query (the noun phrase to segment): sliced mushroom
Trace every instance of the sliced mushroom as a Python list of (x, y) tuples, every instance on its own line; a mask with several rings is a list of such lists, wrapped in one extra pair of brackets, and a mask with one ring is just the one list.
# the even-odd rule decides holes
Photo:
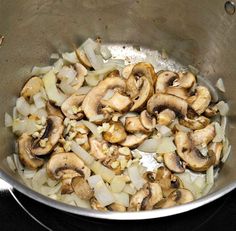
[(199, 116), (199, 117), (192, 119), (190, 119), (186, 117), (184, 119), (180, 119), (179, 122), (180, 124), (193, 130), (197, 130), (205, 128), (210, 122), (210, 121), (207, 117), (203, 116)]
[(157, 77), (157, 79), (155, 87), (155, 92), (158, 93), (158, 92), (160, 93), (164, 93), (166, 91), (167, 87), (172, 86), (174, 81), (179, 77), (177, 73), (170, 71), (162, 71)]
[(204, 113), (205, 116), (210, 118), (216, 116), (218, 112), (218, 108), (215, 106), (209, 105), (208, 108), (207, 107)]
[(125, 120), (125, 128), (127, 132), (134, 133), (139, 133), (137, 132), (144, 133), (149, 133), (149, 129), (148, 131), (142, 124), (139, 116), (135, 116), (131, 117), (126, 117)]
[(107, 211), (107, 208), (102, 206), (97, 200), (95, 197), (92, 197), (90, 200), (90, 204), (92, 209), (100, 211)]
[(179, 77), (178, 82), (178, 86), (184, 88), (188, 89), (192, 87), (196, 82), (196, 78), (193, 73), (189, 72), (180, 72), (178, 73)]
[(179, 156), (176, 155), (176, 153), (165, 153), (163, 157), (164, 163), (167, 168), (173, 172), (178, 173), (183, 173), (185, 171), (185, 167), (181, 161)]
[(82, 49), (78, 48), (77, 50), (76, 48), (76, 54), (80, 62), (85, 66), (89, 68), (93, 67), (92, 66), (85, 53)]
[(94, 138), (89, 138), (90, 150), (90, 152), (96, 159), (101, 160), (105, 159), (106, 157), (106, 155), (104, 151), (104, 144), (107, 149), (108, 145), (106, 142), (102, 142), (97, 140)]
[[(33, 155), (45, 155), (51, 152), (57, 143), (59, 139), (63, 132), (64, 128), (63, 121), (60, 117), (56, 116), (49, 116), (48, 115), (46, 128), (43, 135), (38, 139), (33, 142), (31, 151)], [(40, 144), (40, 140), (44, 140), (42, 139), (47, 139), (45, 147), (41, 147)]]
[(139, 146), (148, 136), (145, 134), (134, 134), (132, 135), (127, 135), (126, 139), (122, 142), (119, 144), (122, 146), (131, 148), (135, 148)]
[(212, 141), (216, 134), (215, 129), (215, 127), (213, 123), (210, 124), (204, 128), (199, 130), (195, 130), (191, 135), (191, 140), (192, 138), (193, 145), (198, 146), (206, 147), (208, 143)]
[(32, 137), (28, 135), (25, 133), (23, 133), (18, 140), (19, 158), (22, 164), (28, 168), (33, 170), (38, 168), (42, 166), (44, 162), (44, 160), (38, 158), (33, 156), (31, 153), (31, 151)]
[(71, 184), (73, 178), (80, 176), (81, 175), (77, 172), (73, 170), (69, 169), (65, 169), (63, 172), (63, 174), (61, 178), (61, 184), (62, 182), (61, 190), (61, 194), (70, 194), (74, 191)]
[(126, 207), (117, 203), (113, 203), (107, 206), (108, 210), (112, 211), (125, 212), (126, 211)]
[(207, 108), (211, 100), (211, 95), (209, 91), (206, 87), (202, 86), (198, 86), (196, 89), (196, 93), (195, 95), (188, 98), (188, 100), (187, 100), (192, 109), (194, 109), (198, 115), (202, 114)]
[(26, 83), (21, 91), (21, 97), (22, 95), (25, 99), (32, 100), (32, 97), (37, 93), (38, 93), (43, 86), (43, 82), (41, 78), (39, 77), (33, 76), (35, 77), (31, 77)]
[(131, 107), (133, 103), (131, 99), (129, 97), (122, 94), (118, 92), (115, 92), (113, 96), (109, 99), (107, 100), (101, 99), (101, 104), (104, 104), (102, 105), (107, 106), (115, 110), (116, 111), (120, 112), (124, 112), (128, 111)]
[(120, 77), (120, 75), (119, 70), (114, 70), (110, 72), (105, 76), (105, 78), (116, 77)]
[[(90, 91), (86, 96), (82, 104), (82, 109), (88, 119), (93, 118), (99, 115), (102, 115), (101, 110), (101, 106), (100, 101), (109, 89), (113, 89), (117, 88), (122, 89), (124, 90), (126, 86), (125, 80), (119, 77), (110, 77), (112, 78), (107, 78), (99, 82), (98, 85), (91, 89)], [(97, 123), (101, 123), (104, 119), (97, 119), (93, 122)]]
[(149, 131), (152, 132), (155, 127), (156, 123), (156, 119), (150, 115), (147, 111), (148, 110), (145, 110), (141, 112), (140, 117), (140, 121), (143, 127)]
[(73, 189), (75, 193), (80, 199), (85, 200), (90, 200), (93, 196), (93, 191), (89, 185), (87, 181), (87, 180), (80, 176), (73, 178), (71, 184)]
[(222, 157), (222, 154), (223, 144), (220, 142), (216, 143), (211, 143), (209, 146), (209, 153), (211, 150), (214, 154), (216, 159), (215, 160), (215, 164), (214, 164), (215, 166), (219, 165), (221, 157)]
[(159, 184), (160, 183), (154, 182), (156, 183), (148, 183), (149, 185), (149, 189), (150, 193), (147, 203), (145, 210), (152, 210), (154, 205), (159, 202), (159, 201), (163, 199), (163, 195), (162, 190)]
[(189, 168), (195, 171), (204, 171), (208, 169), (211, 165), (215, 163), (215, 156), (210, 153), (206, 156), (203, 156), (194, 146), (189, 134), (181, 131), (180, 131), (176, 133), (175, 138), (175, 142), (177, 150), (177, 152), (181, 159), (184, 160)]
[(85, 166), (84, 162), (74, 153), (70, 152), (67, 152), (63, 153), (58, 153), (51, 156), (47, 164), (47, 171), (48, 175), (50, 178), (58, 180), (62, 178), (64, 174), (69, 173), (71, 177), (66, 177), (72, 179), (74, 176), (74, 172), (79, 174), (81, 176), (87, 178), (90, 176), (91, 172), (89, 168)]
[(170, 94), (176, 96), (185, 100), (189, 97), (189, 95), (186, 89), (185, 89), (181, 87), (171, 87), (173, 86), (169, 87), (166, 89), (165, 93)]
[(88, 72), (86, 68), (81, 64), (80, 63), (76, 63), (75, 66), (76, 72), (77, 70), (77, 75), (76, 77), (77, 81), (75, 85), (72, 87), (76, 90), (78, 90), (81, 86), (82, 88), (83, 82), (84, 84), (85, 76), (86, 76)]
[(81, 106), (83, 101), (85, 97), (85, 95), (80, 95), (76, 93), (74, 93), (64, 101), (61, 107), (61, 109), (64, 115), (70, 119), (73, 119), (78, 120), (83, 118), (84, 114), (83, 114)]
[(62, 118), (60, 119), (64, 119), (64, 116), (60, 109), (60, 107), (53, 105), (48, 101), (46, 104), (46, 109), (49, 116), (56, 116)]
[(134, 67), (134, 64), (129, 64), (131, 65), (128, 65), (123, 68), (122, 75), (125, 79), (129, 79), (127, 78), (131, 75), (133, 67)]
[(123, 126), (122, 123), (118, 122), (112, 122), (110, 125), (109, 129), (105, 132), (103, 134), (103, 138), (107, 141), (111, 143), (119, 143), (125, 140), (127, 136), (127, 135)]
[(148, 100), (147, 105), (147, 111), (151, 114), (155, 114), (155, 113), (163, 111), (165, 109), (169, 109), (175, 112), (176, 116), (180, 117), (180, 118), (184, 117), (187, 113), (187, 109), (188, 105), (186, 101), (176, 96), (162, 93), (156, 93)]
[(173, 111), (169, 109), (166, 109), (162, 111), (157, 115), (157, 124), (164, 125), (168, 126), (175, 118), (175, 112), (173, 112)]

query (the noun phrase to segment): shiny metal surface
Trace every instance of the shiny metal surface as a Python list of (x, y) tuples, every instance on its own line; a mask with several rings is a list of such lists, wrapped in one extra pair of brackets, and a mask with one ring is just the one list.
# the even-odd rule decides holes
[[(0, 48), (0, 104), (1, 108), (0, 137), (0, 176), (14, 187), (28, 196), (58, 209), (77, 214), (99, 218), (132, 220), (133, 219), (144, 219), (167, 216), (187, 211), (198, 207), (215, 200), (236, 187), (236, 157), (234, 153), (236, 142), (235, 118), (236, 114), (236, 96), (235, 92), (236, 80), (236, 68), (235, 64), (236, 56), (236, 15), (228, 15), (224, 9), (225, 1), (219, 0), (202, 1), (194, 0), (190, 1), (186, 0), (175, 1), (171, 0), (162, 1), (154, 0), (141, 0), (135, 1), (117, 0), (68, 0), (64, 1), (42, 0), (24, 0), (14, 1), (0, 0), (0, 32), (5, 38)], [(93, 38), (100, 35), (105, 43), (114, 44), (134, 44), (154, 50), (160, 50), (165, 49), (173, 60), (184, 65), (192, 65), (198, 68), (203, 75), (214, 84), (218, 78), (223, 78), (227, 92), (222, 97), (227, 99), (230, 105), (228, 136), (233, 147), (231, 155), (223, 168), (214, 188), (210, 194), (192, 203), (172, 208), (134, 213), (101, 212), (77, 208), (47, 198), (24, 186), (17, 177), (8, 168), (4, 160), (6, 156), (14, 151), (14, 140), (12, 134), (4, 126), (4, 113), (11, 111), (17, 96), (33, 65), (47, 65), (51, 53), (72, 50), (74, 45), (78, 45), (89, 36)]]

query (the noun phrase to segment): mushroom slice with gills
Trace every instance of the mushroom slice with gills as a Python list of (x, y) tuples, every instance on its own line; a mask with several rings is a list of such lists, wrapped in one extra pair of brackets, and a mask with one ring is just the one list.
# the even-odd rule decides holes
[(155, 182), (153, 183), (148, 183), (150, 192), (146, 206), (145, 210), (152, 210), (154, 205), (163, 199), (163, 195), (162, 190), (159, 184), (160, 183)]
[(211, 95), (209, 91), (206, 87), (202, 86), (198, 86), (196, 89), (196, 93), (195, 95), (188, 98), (187, 100), (192, 109), (199, 115), (203, 113), (207, 108), (211, 101)]
[(77, 75), (76, 77), (77, 81), (75, 85), (72, 87), (76, 90), (78, 90), (81, 86), (82, 88), (83, 82), (84, 84), (85, 77), (88, 73), (87, 69), (81, 64), (80, 63), (76, 63), (75, 66), (76, 72), (77, 70)]
[[(126, 86), (125, 80), (119, 77), (111, 77), (103, 80), (98, 83), (98, 85), (91, 89), (86, 96), (82, 104), (82, 109), (84, 113), (88, 119), (98, 117), (96, 116), (103, 115), (101, 112), (101, 107), (100, 100), (105, 96), (106, 92), (110, 89), (116, 89), (114, 88), (125, 90)], [(102, 122), (104, 119), (99, 118), (94, 121), (93, 122), (98, 124)]]
[(218, 108), (214, 105), (213, 107), (213, 105), (209, 105), (208, 108), (207, 107), (204, 113), (205, 116), (210, 118), (216, 116), (218, 112)]
[(111, 143), (119, 143), (125, 140), (127, 136), (126, 132), (121, 122), (111, 122), (109, 129), (103, 133), (103, 139)]
[(185, 100), (189, 97), (187, 90), (181, 87), (174, 87), (170, 86), (172, 87), (168, 87), (165, 92), (165, 93), (170, 94), (176, 96)]
[(31, 152), (32, 137), (25, 133), (24, 133), (19, 137), (18, 141), (19, 157), (19, 158), (22, 164), (28, 168), (34, 170), (40, 167), (44, 164), (44, 160), (38, 158), (32, 155)]
[(78, 174), (83, 177), (87, 179), (90, 175), (91, 174), (91, 170), (87, 167), (86, 167), (84, 163), (75, 153), (71, 152), (67, 152), (63, 153), (58, 153), (51, 156), (48, 162), (46, 167), (47, 171), (49, 177), (56, 180), (60, 180), (67, 171), (67, 174), (71, 174), (71, 179), (76, 176), (73, 174), (77, 175)]
[(164, 93), (169, 86), (172, 86), (174, 81), (179, 77), (177, 73), (170, 71), (162, 71), (158, 73), (161, 73), (157, 75), (157, 79), (155, 87), (155, 92), (158, 93), (158, 92), (160, 93)]
[(193, 87), (193, 86), (196, 82), (196, 78), (194, 74), (190, 72), (179, 72), (178, 75), (179, 75), (179, 79), (177, 80), (178, 84), (178, 86), (183, 88), (188, 89), (192, 87)]
[(154, 208), (167, 208), (188, 203), (194, 200), (194, 197), (191, 191), (186, 189), (178, 189), (174, 191), (173, 191), (167, 198), (161, 201), (154, 206)]
[(215, 156), (215, 162), (214, 166), (215, 166), (219, 165), (221, 157), (222, 157), (222, 154), (223, 144), (220, 142), (216, 143), (211, 143), (208, 148), (209, 152), (213, 152)]
[(107, 142), (103, 141), (102, 142), (95, 139), (96, 138), (90, 137), (89, 140), (90, 148), (90, 152), (96, 159), (100, 160), (104, 160), (106, 157), (104, 150), (104, 145), (106, 149), (107, 147), (108, 149), (108, 145)]
[(93, 191), (89, 185), (87, 181), (87, 180), (80, 176), (76, 176), (78, 177), (74, 177), (71, 182), (72, 187), (75, 193), (80, 199), (85, 200), (90, 200), (93, 196)]
[(210, 143), (214, 138), (216, 134), (215, 129), (215, 127), (213, 123), (210, 124), (206, 126), (206, 127), (202, 129), (196, 130), (192, 133), (191, 132), (191, 137), (193, 144), (193, 145), (198, 146), (206, 147), (208, 143)]
[(156, 119), (150, 115), (147, 111), (148, 110), (145, 110), (141, 112), (140, 117), (140, 121), (143, 127), (149, 131), (152, 132), (155, 127), (156, 123)]
[(176, 133), (175, 138), (175, 142), (177, 150), (177, 154), (179, 155), (181, 159), (185, 161), (187, 166), (191, 169), (195, 171), (206, 171), (209, 167), (215, 163), (215, 158), (214, 154), (210, 153), (206, 156), (203, 156), (198, 149), (196, 149), (191, 138), (190, 134), (180, 131)]
[(85, 67), (89, 68), (93, 67), (92, 66), (85, 53), (82, 49), (78, 48), (77, 50), (76, 48), (76, 54), (79, 60)]
[(156, 93), (148, 100), (147, 105), (147, 111), (151, 114), (155, 114), (158, 112), (160, 112), (166, 109), (169, 109), (176, 113), (175, 114), (175, 115), (181, 118), (187, 115), (187, 109), (188, 105), (186, 101), (176, 96), (162, 93)]
[(107, 208), (102, 206), (97, 200), (95, 197), (92, 197), (90, 200), (90, 204), (92, 209), (100, 211), (107, 211)]
[(179, 122), (182, 125), (193, 130), (197, 130), (205, 128), (210, 122), (210, 121), (207, 117), (203, 116), (199, 116), (199, 117), (192, 119), (190, 119), (186, 117), (184, 119), (180, 119)]
[[(51, 152), (58, 141), (64, 130), (63, 119), (57, 116), (48, 116), (47, 120), (47, 124), (43, 136), (33, 142), (31, 150), (32, 154), (37, 156), (38, 155), (45, 155)], [(45, 147), (41, 147), (40, 144), (40, 140), (42, 140), (47, 138)]]
[(46, 109), (49, 116), (56, 116), (62, 118), (60, 119), (64, 119), (64, 116), (62, 112), (61, 111), (60, 107), (59, 107), (55, 105), (54, 105), (48, 101), (47, 101), (46, 105)]
[(109, 99), (107, 100), (101, 99), (101, 101), (100, 101), (102, 105), (107, 106), (115, 110), (116, 111), (120, 112), (124, 112), (128, 111), (131, 107), (133, 103), (131, 99), (129, 97), (122, 94), (117, 91), (116, 91), (113, 96)]
[(63, 174), (61, 178), (61, 184), (62, 182), (61, 189), (61, 194), (69, 194), (73, 192), (74, 191), (71, 184), (72, 183), (72, 179), (78, 176), (80, 176), (80, 174), (73, 170), (67, 169), (63, 171)]
[(136, 133), (138, 134), (127, 135), (126, 139), (122, 142), (119, 144), (124, 147), (135, 148), (139, 146), (148, 136), (149, 135), (144, 134)]
[(43, 82), (41, 78), (36, 76), (32, 77), (26, 82), (26, 83), (21, 91), (21, 96), (22, 96), (27, 100), (32, 101), (32, 97), (37, 93), (38, 93), (43, 86)]
[(139, 116), (134, 116), (132, 117), (126, 117), (125, 120), (125, 128), (127, 132), (134, 133), (149, 133), (150, 131), (145, 128), (142, 124)]
[(157, 115), (157, 124), (164, 125), (168, 126), (175, 118), (175, 114), (172, 110), (168, 109), (166, 109), (162, 111)]
[(76, 93), (74, 93), (64, 101), (61, 107), (61, 109), (64, 115), (70, 119), (79, 120), (83, 118), (84, 114), (83, 114), (81, 106), (83, 101), (85, 97), (85, 95), (80, 95)]
[(167, 168), (173, 172), (178, 173), (183, 173), (185, 171), (185, 167), (181, 161), (179, 156), (174, 153), (165, 153), (163, 157), (164, 163)]
[(117, 203), (113, 203), (107, 206), (108, 210), (113, 211), (121, 212), (125, 212), (126, 211), (126, 207)]

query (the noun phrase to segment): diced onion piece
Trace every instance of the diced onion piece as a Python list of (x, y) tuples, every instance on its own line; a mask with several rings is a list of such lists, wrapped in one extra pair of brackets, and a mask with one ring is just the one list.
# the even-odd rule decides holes
[(214, 123), (216, 135), (213, 140), (213, 142), (220, 142), (224, 139), (224, 135), (225, 135), (223, 130), (219, 123), (217, 122)]
[(208, 152), (208, 148), (206, 147), (199, 146), (201, 147), (199, 148), (198, 149), (203, 156), (207, 156)]
[(113, 195), (115, 199), (115, 201), (116, 203), (124, 206), (127, 207), (129, 206), (129, 196), (128, 194), (123, 192), (118, 192), (120, 193), (113, 193)]
[(13, 158), (17, 171), (20, 176), (22, 176), (24, 168), (19, 159), (19, 155), (15, 154), (13, 154)]
[(103, 58), (106, 60), (110, 59), (112, 56), (111, 52), (108, 48), (107, 46), (103, 45), (101, 45), (100, 50), (100, 52)]
[(172, 134), (171, 129), (164, 125), (158, 125), (160, 124), (156, 125), (156, 129), (159, 131), (162, 136), (170, 136)]
[(90, 187), (94, 189), (94, 195), (95, 197), (102, 206), (106, 206), (116, 201), (113, 195), (109, 190), (102, 179), (101, 176), (97, 175), (94, 175), (88, 178), (88, 182), (90, 186)]
[(213, 164), (206, 172), (206, 183), (209, 184), (214, 184), (214, 173)]
[(52, 71), (52, 66), (39, 67), (35, 66), (34, 66), (31, 72), (31, 73), (32, 76), (37, 75), (35, 76), (39, 75), (42, 75), (48, 73), (51, 69)]
[(180, 123), (176, 123), (175, 126), (177, 130), (178, 128), (178, 130), (186, 133), (191, 132), (193, 131), (191, 129), (179, 124)]
[(72, 67), (64, 66), (59, 72), (57, 75), (57, 77), (61, 80), (66, 80), (67, 83), (71, 83), (75, 78), (77, 75), (77, 73)]
[(131, 195), (134, 195), (137, 191), (133, 185), (134, 184), (126, 184), (123, 190), (123, 192), (127, 193)]
[(10, 115), (7, 113), (5, 113), (5, 127), (11, 127), (13, 123), (13, 119), (12, 119), (11, 115)]
[(23, 133), (27, 133), (27, 134), (31, 135), (38, 130), (38, 127), (35, 120), (27, 119), (21, 120), (17, 119), (13, 121), (12, 129), (15, 134), (20, 135)]
[(64, 64), (63, 59), (59, 58), (61, 59), (58, 59), (53, 65), (55, 74), (56, 73), (58, 73), (62, 68)]
[(158, 147), (158, 143), (159, 144), (157, 140), (158, 139), (152, 138), (154, 139), (148, 139), (144, 141), (143, 142), (137, 149), (140, 151), (146, 152), (149, 153), (155, 153)]
[(36, 170), (26, 169), (25, 167), (23, 174), (26, 179), (30, 179), (33, 178), (36, 173)]
[(119, 119), (124, 126), (125, 123), (125, 119), (129, 117), (134, 117), (138, 115), (137, 113), (133, 112), (129, 112), (125, 114), (119, 118)]
[(213, 186), (213, 184), (207, 184), (205, 188), (204, 188), (202, 192), (202, 196), (204, 196), (208, 194), (212, 188)]
[(95, 124), (85, 120), (81, 120), (81, 121), (93, 134), (96, 138), (100, 140), (102, 139), (102, 135), (98, 132), (98, 128)]
[(64, 101), (65, 101), (66, 97), (65, 95), (60, 92), (59, 91), (56, 85), (56, 77), (54, 72), (53, 71), (49, 71), (43, 78), (43, 81), (46, 92), (49, 99), (50, 100), (56, 103), (57, 106), (61, 106)]
[(139, 171), (138, 167), (136, 165), (132, 165), (128, 167), (128, 174), (130, 178), (132, 183), (135, 187), (138, 190), (143, 187), (143, 186), (145, 182), (145, 181), (140, 174)]
[(216, 86), (220, 91), (225, 92), (225, 87), (222, 79), (220, 77), (216, 83)]
[(221, 116), (226, 116), (229, 110), (229, 105), (223, 101), (221, 101), (215, 105), (216, 107), (219, 111)]
[(92, 88), (93, 87), (86, 86), (79, 88), (77, 91), (76, 90), (77, 94), (85, 94), (86, 95)]
[(108, 100), (114, 95), (115, 91), (111, 89), (108, 89), (106, 93), (102, 99), (104, 100)]
[(54, 180), (52, 180), (52, 179), (48, 177), (47, 181), (47, 185), (50, 187), (53, 187), (57, 185), (58, 183), (58, 181)]
[(180, 174), (176, 174), (181, 180), (183, 182), (184, 188), (188, 189), (189, 190), (196, 196), (197, 192), (196, 193), (196, 188), (193, 184), (193, 181), (191, 179), (190, 173), (185, 171), (185, 172)]
[(46, 183), (47, 179), (47, 175), (46, 168), (41, 168), (43, 169), (38, 170), (34, 176), (32, 180), (32, 185), (33, 189), (34, 189), (38, 191), (40, 191), (41, 186), (45, 183)]
[(228, 158), (231, 151), (231, 145), (229, 145), (227, 149), (224, 153), (223, 158), (221, 160), (224, 164)]
[(53, 53), (50, 55), (50, 59), (59, 59), (60, 57), (61, 56), (57, 53)]
[(75, 193), (72, 193), (71, 196), (73, 197), (74, 201), (77, 206), (82, 208), (86, 208), (90, 209), (91, 207), (89, 201), (80, 199)]
[(18, 112), (23, 115), (26, 116), (28, 116), (29, 115), (31, 111), (30, 104), (28, 104), (28, 102), (23, 98), (25, 97), (19, 97), (18, 99), (17, 97), (16, 103), (16, 107)]
[(117, 193), (121, 192), (125, 186), (126, 184), (126, 182), (123, 176), (115, 176), (112, 180), (110, 184), (112, 192)]
[(101, 80), (98, 75), (90, 74), (88, 74), (85, 78), (85, 80), (88, 85), (93, 87), (97, 85), (100, 80)]
[(7, 156), (6, 160), (8, 165), (10, 169), (14, 172), (16, 171), (16, 166), (14, 162), (13, 157), (12, 155), (8, 156)]
[(12, 116), (13, 120), (17, 119), (18, 115), (18, 112), (16, 106), (14, 107), (13, 108)]
[(99, 175), (106, 181), (110, 183), (114, 177), (115, 176), (114, 172), (110, 169), (106, 167), (99, 162), (98, 161), (94, 161), (93, 163), (88, 166), (95, 174)]
[(102, 114), (98, 114), (100, 115), (91, 116), (89, 120), (89, 122), (100, 121), (105, 119), (105, 116)]
[(94, 162), (94, 158), (84, 149), (78, 144), (74, 141), (72, 141), (71, 146), (72, 151), (80, 157), (78, 158), (81, 158), (84, 162), (86, 165), (90, 165)]
[(164, 137), (157, 139), (157, 141), (158, 143), (156, 152), (160, 154), (174, 152), (176, 149), (176, 147), (173, 141), (173, 138), (171, 137)]
[(74, 51), (70, 53), (68, 52), (66, 52), (62, 54), (62, 58), (67, 62), (74, 64), (80, 61), (78, 59), (75, 51)]
[(44, 100), (42, 99), (42, 95), (39, 91), (39, 93), (36, 93), (33, 97), (34, 102), (37, 109), (39, 109), (45, 107), (45, 105), (46, 105)]
[(61, 185), (63, 184), (59, 183), (55, 186), (53, 187), (51, 187), (42, 185), (40, 188), (40, 191), (43, 195), (50, 196), (50, 195), (58, 193), (61, 188)]
[(48, 115), (46, 110), (43, 108), (40, 109), (35, 112), (34, 111), (34, 115), (36, 115), (40, 118), (45, 117), (46, 119)]
[(206, 181), (205, 177), (197, 176), (193, 183), (202, 191), (203, 189), (206, 185)]
[(69, 95), (73, 95), (71, 94), (75, 93), (76, 90), (68, 83), (66, 82), (68, 81), (62, 80), (59, 85), (60, 89), (66, 94)]

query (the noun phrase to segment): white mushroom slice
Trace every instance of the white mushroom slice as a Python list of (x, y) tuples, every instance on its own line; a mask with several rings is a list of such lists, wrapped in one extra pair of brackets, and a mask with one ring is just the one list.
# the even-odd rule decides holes
[(76, 54), (80, 62), (85, 66), (89, 68), (93, 67), (92, 66), (85, 53), (82, 49), (78, 48), (76, 51)]
[(126, 207), (117, 203), (112, 203), (112, 204), (107, 206), (108, 210), (112, 211), (125, 212), (126, 211)]
[[(54, 116), (49, 116), (47, 119), (47, 123), (46, 128), (43, 135), (38, 139), (33, 142), (31, 151), (33, 155), (45, 155), (52, 151), (59, 139), (63, 132), (64, 127), (63, 122), (63, 121), (60, 117)], [(40, 140), (44, 140), (42, 139), (47, 139), (45, 146), (46, 147), (41, 147), (40, 144)]]
[(191, 138), (193, 143), (195, 146), (199, 146), (206, 147), (208, 143), (212, 141), (216, 134), (215, 129), (215, 127), (213, 123), (209, 125), (202, 129), (196, 130), (191, 134)]
[(156, 123), (156, 119), (150, 115), (147, 111), (148, 110), (145, 110), (141, 112), (140, 117), (140, 121), (144, 128), (145, 128), (149, 131), (151, 132), (155, 127)]
[(109, 129), (103, 133), (103, 138), (107, 141), (111, 143), (119, 143), (125, 140), (127, 136), (127, 135), (123, 126), (122, 123), (118, 122), (112, 122), (110, 125)]
[(196, 82), (196, 78), (193, 73), (189, 72), (180, 72), (178, 73), (179, 77), (178, 81), (179, 87), (180, 87), (188, 89), (192, 87)]
[(28, 135), (25, 133), (23, 133), (18, 140), (19, 158), (22, 164), (28, 168), (33, 170), (38, 168), (42, 166), (44, 162), (44, 160), (38, 158), (33, 156), (31, 153), (31, 151), (32, 137)]
[(64, 119), (64, 116), (59, 107), (56, 106), (52, 104), (48, 101), (46, 104), (46, 109), (49, 116), (56, 116), (61, 118)]
[[(82, 104), (82, 109), (84, 112), (87, 118), (89, 119), (92, 117), (94, 117), (102, 114), (101, 112), (101, 108), (100, 101), (103, 97), (106, 94), (107, 90), (112, 89), (119, 88), (124, 90), (126, 86), (124, 79), (123, 79), (119, 77), (110, 77), (112, 78), (107, 78), (102, 81), (98, 82), (100, 83), (92, 89), (90, 91), (86, 96)], [(100, 119), (95, 120), (97, 121), (93, 121), (96, 123), (100, 123), (103, 121)]]
[(32, 100), (32, 97), (40, 91), (41, 87), (43, 87), (43, 82), (41, 78), (35, 76), (31, 78), (26, 82), (26, 83), (22, 89), (21, 92), (21, 96), (23, 96), (26, 100), (29, 99), (27, 100)]
[(151, 114), (155, 114), (164, 110), (165, 109), (169, 109), (175, 112), (176, 116), (180, 117), (184, 117), (187, 113), (187, 109), (188, 105), (186, 101), (176, 96), (162, 93), (156, 93), (148, 100), (147, 105), (147, 111)]
[(79, 174), (81, 176), (86, 178), (86, 179), (90, 176), (91, 172), (91, 170), (87, 167), (86, 167), (84, 163), (75, 153), (71, 152), (65, 153), (67, 152), (63, 153), (58, 153), (51, 156), (47, 164), (47, 172), (49, 177), (57, 180), (61, 179), (66, 172), (66, 170), (68, 175), (68, 169), (69, 171), (70, 169), (69, 174), (74, 175), (71, 173), (75, 172)]
[(150, 194), (149, 196), (145, 210), (152, 210), (154, 205), (156, 204), (163, 199), (163, 195), (162, 190), (159, 184), (160, 183), (154, 182), (156, 183), (148, 183), (149, 185)]
[(189, 134), (184, 132), (180, 131), (176, 133), (175, 138), (175, 142), (177, 150), (177, 152), (181, 159), (184, 160), (189, 168), (195, 171), (206, 171), (211, 165), (215, 163), (215, 158), (214, 154), (210, 153), (206, 156), (203, 156), (200, 152), (200, 151), (196, 149), (193, 145), (193, 141), (191, 139)]
[(123, 68), (122, 75), (125, 79), (129, 79), (128, 78), (130, 75), (134, 66), (134, 64), (129, 64), (131, 65), (128, 65)]
[(125, 122), (125, 127), (126, 131), (130, 132), (131, 133), (139, 133), (137, 132), (144, 133), (149, 133), (149, 129), (148, 131), (142, 124), (139, 116), (135, 116), (133, 117), (126, 117)]
[(65, 100), (61, 106), (61, 109), (63, 113), (67, 118), (72, 119), (78, 120), (83, 118), (84, 114), (83, 114), (81, 106), (83, 101), (85, 97), (85, 95), (79, 95), (76, 93), (75, 93), (69, 97)]
[(61, 189), (61, 194), (70, 194), (74, 191), (71, 184), (73, 178), (80, 176), (81, 175), (77, 172), (73, 170), (69, 169), (64, 169), (63, 171), (63, 175), (61, 177), (61, 184), (62, 182)]
[(163, 93), (165, 92), (167, 87), (172, 86), (174, 81), (177, 79), (178, 79), (178, 74), (174, 72), (170, 71), (161, 71), (160, 74), (158, 74), (156, 83), (155, 88), (155, 92), (158, 93), (158, 92)]
[(93, 192), (87, 181), (87, 180), (80, 176), (76, 177), (74, 177), (71, 182), (71, 185), (75, 193), (80, 199), (85, 200), (90, 200), (93, 196)]
[(75, 68), (77, 72), (76, 80), (77, 80), (75, 85), (73, 85), (73, 87), (76, 91), (77, 90), (81, 87), (82, 87), (83, 83), (84, 83), (85, 77), (88, 73), (87, 69), (81, 64), (80, 63), (76, 63), (75, 66)]
[(165, 93), (170, 94), (176, 96), (185, 100), (189, 97), (187, 90), (183, 88), (179, 87), (174, 87), (170, 86), (172, 87), (168, 87), (165, 92)]
[(209, 91), (206, 87), (202, 86), (198, 86), (196, 89), (196, 93), (195, 95), (188, 98), (188, 100), (187, 100), (192, 109), (194, 109), (198, 115), (202, 114), (207, 108), (209, 104), (211, 101), (211, 95)]
[(169, 109), (166, 109), (162, 111), (157, 115), (157, 124), (161, 125), (165, 125), (168, 126), (173, 120), (174, 122), (175, 116), (175, 112)]
[(167, 168), (173, 172), (178, 173), (183, 173), (185, 171), (185, 167), (181, 161), (179, 156), (175, 155), (177, 154), (173, 152), (171, 153), (165, 153), (163, 157), (164, 163)]
[(109, 99), (107, 100), (101, 99), (101, 104), (104, 104), (102, 105), (107, 106), (115, 110), (116, 111), (121, 112), (125, 112), (129, 110), (132, 105), (133, 104), (131, 99), (129, 97), (119, 93), (120, 92), (115, 92), (113, 96)]
[(148, 136), (145, 134), (135, 134), (131, 135), (128, 135), (124, 141), (120, 143), (120, 145), (125, 147), (134, 148), (138, 147)]
[(192, 119), (190, 119), (186, 117), (185, 119), (181, 119), (180, 118), (179, 123), (182, 125), (193, 130), (197, 130), (205, 128), (210, 122), (210, 121), (207, 117), (202, 116)]
[(216, 158), (214, 166), (215, 164), (215, 166), (219, 165), (220, 161), (222, 157), (223, 144), (220, 142), (216, 143), (211, 143), (209, 146), (209, 153), (211, 150), (214, 154)]

